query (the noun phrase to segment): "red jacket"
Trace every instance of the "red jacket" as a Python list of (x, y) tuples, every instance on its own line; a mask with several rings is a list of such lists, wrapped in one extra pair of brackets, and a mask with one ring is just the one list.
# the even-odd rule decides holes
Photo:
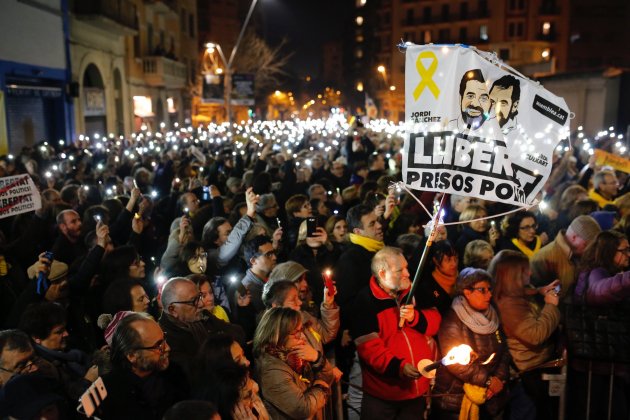
[(410, 363), (415, 366), (422, 359), (433, 359), (433, 353), (427, 342), (427, 337), (437, 334), (441, 319), (439, 312), (433, 309), (416, 310), (413, 323), (405, 323), (402, 329), (398, 327), (399, 319), (399, 307), (410, 290), (406, 290), (396, 300), (389, 295), (378, 285), (376, 279), (372, 276), (369, 286), (360, 291), (355, 301), (351, 334), (355, 341), (362, 368), (363, 384), (364, 392), (381, 399), (396, 401), (412, 399), (422, 396), (429, 388), (429, 379), (422, 377), (416, 380), (401, 378), (400, 373), (405, 364)]

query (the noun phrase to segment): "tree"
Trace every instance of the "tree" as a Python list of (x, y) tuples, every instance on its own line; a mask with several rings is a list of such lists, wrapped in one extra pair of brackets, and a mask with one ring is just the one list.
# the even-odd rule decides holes
[(286, 66), (292, 54), (284, 54), (281, 50), (287, 44), (285, 39), (278, 46), (274, 47), (270, 46), (252, 30), (247, 31), (235, 59), (234, 72), (255, 74), (255, 93), (256, 97), (263, 96), (265, 92), (271, 89), (275, 89), (280, 83), (280, 77), (288, 74), (282, 69)]

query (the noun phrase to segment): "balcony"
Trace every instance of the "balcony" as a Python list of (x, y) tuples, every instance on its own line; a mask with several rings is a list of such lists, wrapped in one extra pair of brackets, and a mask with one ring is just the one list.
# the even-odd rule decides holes
[(142, 61), (144, 77), (147, 84), (156, 87), (164, 87), (170, 89), (181, 89), (185, 87), (187, 79), (187, 72), (186, 65), (177, 61), (161, 56), (144, 57)]
[(82, 0), (74, 3), (73, 12), (78, 19), (86, 21), (108, 32), (116, 32), (125, 35), (135, 35), (138, 30), (138, 23), (136, 10), (136, 6), (129, 0)]
[(144, 4), (149, 8), (152, 8), (154, 12), (159, 14), (162, 13), (173, 13), (178, 14), (177, 0), (144, 0)]
[(438, 15), (425, 18), (421, 17), (416, 17), (412, 19), (408, 19), (406, 18), (401, 20), (401, 26), (406, 27), (412, 27), (430, 24), (440, 24), (475, 20), (488, 19), (491, 14), (487, 11), (479, 11), (469, 12), (464, 15), (457, 13), (453, 13), (445, 16), (443, 15)]
[(552, 31), (547, 34), (544, 34), (541, 32), (536, 35), (536, 39), (538, 40), (552, 42), (556, 42), (558, 37), (555, 31)]

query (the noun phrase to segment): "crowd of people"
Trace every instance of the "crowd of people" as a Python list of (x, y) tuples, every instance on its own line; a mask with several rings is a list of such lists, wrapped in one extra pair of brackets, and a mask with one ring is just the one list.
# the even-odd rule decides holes
[[(624, 302), (630, 294), (630, 194), (626, 174), (598, 166), (580, 149), (558, 150), (540, 205), (518, 211), (503, 203), (452, 195), (447, 197), (439, 225), (433, 226), (421, 205), (434, 209), (442, 193), (395, 188), (401, 177), (402, 128), (377, 121), (365, 125), (358, 119), (349, 124), (339, 114), (326, 120), (299, 122), (259, 122), (225, 127), (145, 130), (130, 137), (83, 137), (76, 144), (42, 144), (0, 158), (0, 177), (28, 174), (40, 190), (42, 208), (0, 220), (0, 416), (24, 419), (83, 418), (87, 406), (78, 402), (89, 387), (102, 380), (107, 396), (94, 402), (95, 416), (102, 419), (419, 419), (426, 414), (435, 419), (553, 419), (560, 409), (542, 376), (556, 358), (569, 365), (570, 418), (602, 418), (610, 407), (613, 418), (627, 418), (630, 380), (627, 364), (565, 356), (563, 306), (579, 302), (596, 308)], [(437, 367), (434, 380), (417, 363), (437, 360), (462, 343), (473, 349), (471, 362)], [(410, 287), (430, 235), (427, 263)]]

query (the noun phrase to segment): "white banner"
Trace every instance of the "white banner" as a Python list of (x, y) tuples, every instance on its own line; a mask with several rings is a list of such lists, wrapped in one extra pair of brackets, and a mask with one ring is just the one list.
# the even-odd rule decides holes
[(568, 136), (569, 110), (564, 100), (547, 91), (539, 84), (502, 69), (483, 57), (491, 55), (472, 48), (460, 46), (410, 45), (406, 48), (405, 96), (407, 131), (403, 161), (403, 181), (413, 189), (444, 192), (525, 206), (534, 200), (550, 173), (553, 151), (560, 140)]
[(39, 192), (31, 178), (28, 174), (23, 174), (9, 177), (0, 178), (0, 218), (4, 218), (31, 211), (37, 210), (41, 208), (41, 198)]

